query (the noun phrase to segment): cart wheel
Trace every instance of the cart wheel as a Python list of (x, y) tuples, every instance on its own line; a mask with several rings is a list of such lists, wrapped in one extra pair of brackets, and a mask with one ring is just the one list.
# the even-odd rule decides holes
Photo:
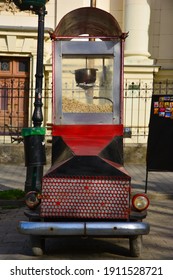
[(133, 257), (139, 257), (141, 253), (142, 247), (142, 236), (140, 235), (136, 236), (133, 236), (129, 238), (130, 251), (130, 255)]
[(45, 247), (45, 239), (40, 236), (30, 235), (30, 239), (31, 243), (32, 251), (35, 256), (40, 256), (44, 255)]

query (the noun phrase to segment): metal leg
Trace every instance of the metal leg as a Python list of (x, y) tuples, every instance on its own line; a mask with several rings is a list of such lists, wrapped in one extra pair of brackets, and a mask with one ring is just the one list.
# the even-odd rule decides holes
[(148, 183), (148, 169), (146, 167), (146, 174), (145, 187), (145, 193), (147, 193)]

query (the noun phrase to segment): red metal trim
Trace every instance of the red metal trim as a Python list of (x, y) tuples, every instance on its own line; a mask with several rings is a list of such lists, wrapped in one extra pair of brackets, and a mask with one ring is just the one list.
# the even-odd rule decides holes
[(52, 128), (52, 135), (55, 136), (64, 136), (71, 137), (71, 136), (75, 137), (84, 136), (86, 137), (93, 136), (97, 138), (101, 136), (106, 138), (110, 136), (112, 137), (114, 136), (118, 136), (123, 135), (123, 126), (121, 125), (115, 125), (109, 124), (101, 125), (97, 125), (93, 124), (95, 125), (53, 125)]
[(56, 36), (56, 35), (52, 33), (53, 34), (50, 34), (51, 39), (54, 40), (65, 40), (80, 39), (99, 39), (104, 41), (105, 40), (115, 40), (119, 39), (124, 40), (128, 35), (127, 33), (123, 33), (122, 36), (89, 36), (85, 35), (87, 36), (82, 35), (70, 36)]
[(61, 136), (65, 142), (71, 149), (76, 155), (98, 155), (105, 146), (107, 146), (114, 137), (123, 135), (123, 126), (121, 125), (53, 125), (52, 128), (52, 135), (55, 136)]
[(124, 116), (124, 42), (126, 41), (122, 40), (121, 41), (121, 77), (120, 92), (120, 123), (123, 124)]
[(119, 36), (82, 36), (84, 35), (80, 36), (82, 35), (76, 36), (78, 35), (74, 36), (56, 36), (53, 34), (51, 34), (51, 39), (57, 40), (55, 39), (61, 40), (68, 39), (66, 40), (70, 39), (69, 40), (77, 38), (75, 39), (88, 39), (92, 38), (97, 39), (105, 39), (107, 40), (110, 39), (108, 40), (113, 39), (118, 39), (121, 37)]
[[(52, 46), (52, 58), (53, 56), (52, 63), (52, 77), (55, 77), (55, 43), (53, 43)], [(53, 80), (52, 86), (53, 84), (52, 88), (53, 92), (52, 97), (52, 112), (55, 112), (55, 83)], [(52, 121), (55, 121), (55, 116), (53, 115), (54, 120)]]

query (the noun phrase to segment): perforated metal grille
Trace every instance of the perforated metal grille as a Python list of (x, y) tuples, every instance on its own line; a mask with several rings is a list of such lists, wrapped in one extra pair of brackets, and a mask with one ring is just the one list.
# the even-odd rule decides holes
[(41, 217), (54, 217), (77, 218), (83, 218), (102, 219), (106, 218), (111, 219), (124, 219), (128, 218), (129, 210), (129, 194), (130, 184), (129, 180), (125, 178), (107, 177), (88, 177), (59, 177), (58, 178), (46, 177), (43, 178), (42, 192), (41, 213)]

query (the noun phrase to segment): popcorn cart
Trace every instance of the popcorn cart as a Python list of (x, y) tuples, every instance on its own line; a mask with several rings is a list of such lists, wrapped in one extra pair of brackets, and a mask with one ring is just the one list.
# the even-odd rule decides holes
[(19, 222), (19, 229), (21, 233), (30, 235), (33, 254), (38, 255), (44, 254), (46, 237), (70, 236), (89, 237), (124, 237), (129, 239), (131, 256), (139, 256), (141, 251), (141, 236), (149, 233), (149, 224), (142, 221), (146, 216), (149, 201), (145, 193), (133, 194), (131, 188), (131, 179), (123, 166), (123, 46), (127, 34), (122, 32), (115, 18), (110, 14), (98, 8), (88, 7), (74, 10), (64, 16), (51, 36), (53, 49), (53, 95), (52, 122), (51, 126), (52, 132), (52, 165), (42, 179), (42, 187), (40, 191), (30, 191), (26, 196), (26, 204), (31, 209), (25, 212), (29, 220)]

